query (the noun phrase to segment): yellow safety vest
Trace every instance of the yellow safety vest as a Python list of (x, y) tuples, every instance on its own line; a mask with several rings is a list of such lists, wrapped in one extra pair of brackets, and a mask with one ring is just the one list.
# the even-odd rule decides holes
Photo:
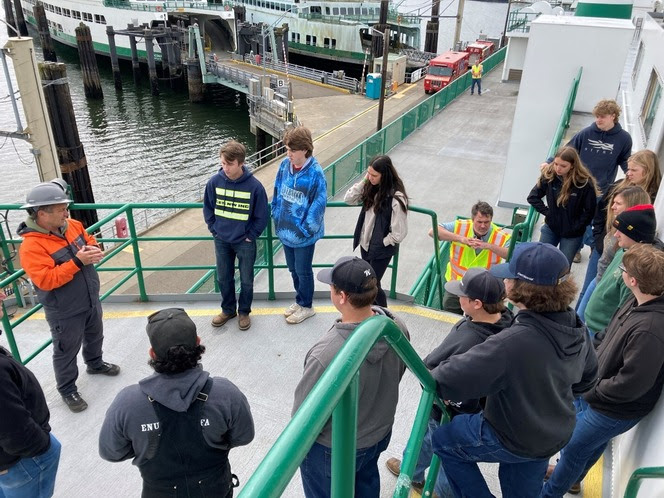
[[(502, 258), (488, 249), (481, 250), (478, 254), (472, 247), (452, 241), (451, 245), (449, 259), (445, 276), (446, 281), (457, 280), (462, 278), (468, 268), (475, 267), (479, 267), (488, 269), (493, 265), (498, 264), (502, 262)], [(490, 233), (487, 242), (504, 248), (510, 238), (510, 234), (500, 228), (492, 223)], [(467, 219), (455, 220), (454, 233), (469, 238), (473, 238), (474, 236), (472, 220)]]
[(471, 72), (472, 76), (473, 79), (477, 79), (481, 78), (481, 74), (483, 70), (483, 68), (482, 64), (473, 64), (471, 68)]

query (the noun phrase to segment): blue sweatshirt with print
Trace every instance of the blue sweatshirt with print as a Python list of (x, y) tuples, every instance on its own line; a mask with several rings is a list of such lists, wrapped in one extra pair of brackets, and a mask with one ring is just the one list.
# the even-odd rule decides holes
[(203, 212), (209, 231), (217, 238), (225, 242), (233, 244), (241, 242), (246, 239), (255, 241), (265, 228), (269, 219), (267, 204), (267, 197), (264, 186), (258, 181), (247, 168), (243, 165), (243, 173), (241, 177), (235, 180), (229, 179), (222, 169), (209, 180), (205, 190)]
[(321, 167), (315, 158), (311, 157), (300, 171), (294, 171), (288, 158), (284, 159), (280, 165), (275, 181), (274, 193), (271, 205), (276, 235), (285, 246), (293, 248), (305, 247), (313, 244), (324, 235), (324, 215), (327, 198), (327, 186), (324, 174)]

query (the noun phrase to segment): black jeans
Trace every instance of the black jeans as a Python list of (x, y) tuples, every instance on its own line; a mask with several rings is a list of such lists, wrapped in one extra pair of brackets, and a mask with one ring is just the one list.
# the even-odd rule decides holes
[(376, 275), (378, 282), (378, 292), (374, 304), (383, 307), (387, 307), (387, 301), (386, 294), (382, 288), (380, 282), (393, 256), (378, 258), (370, 258), (368, 252), (361, 248), (361, 257), (371, 265)]

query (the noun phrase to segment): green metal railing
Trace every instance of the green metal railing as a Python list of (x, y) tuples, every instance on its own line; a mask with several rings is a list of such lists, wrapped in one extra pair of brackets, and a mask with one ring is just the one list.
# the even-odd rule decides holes
[(634, 471), (630, 477), (624, 494), (624, 498), (637, 498), (637, 495), (643, 480), (650, 479), (664, 479), (664, 467), (646, 467), (642, 468), (639, 468)]
[[(332, 480), (331, 497), (336, 498), (348, 498), (354, 496), (355, 465), (359, 370), (367, 355), (378, 340), (385, 339), (417, 378), (423, 388), (414, 423), (408, 442), (396, 487), (394, 497), (407, 498), (411, 481), (433, 404), (445, 407), (436, 394), (436, 383), (415, 350), (393, 321), (383, 316), (376, 316), (365, 321), (351, 334), (258, 467), (239, 494), (239, 498), (275, 498), (281, 495), (328, 420), (332, 417)], [(439, 461), (437, 455), (432, 462), (425, 489), (433, 490)], [(444, 416), (443, 423), (448, 421), (446, 410), (443, 409)]]

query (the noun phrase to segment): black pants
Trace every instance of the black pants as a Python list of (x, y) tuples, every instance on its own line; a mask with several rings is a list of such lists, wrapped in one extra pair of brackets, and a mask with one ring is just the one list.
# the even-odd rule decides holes
[(392, 258), (392, 256), (385, 258), (369, 258), (369, 253), (361, 248), (361, 257), (371, 265), (376, 275), (378, 282), (378, 292), (374, 304), (383, 307), (387, 307), (387, 301), (386, 294), (381, 286), (381, 280)]

